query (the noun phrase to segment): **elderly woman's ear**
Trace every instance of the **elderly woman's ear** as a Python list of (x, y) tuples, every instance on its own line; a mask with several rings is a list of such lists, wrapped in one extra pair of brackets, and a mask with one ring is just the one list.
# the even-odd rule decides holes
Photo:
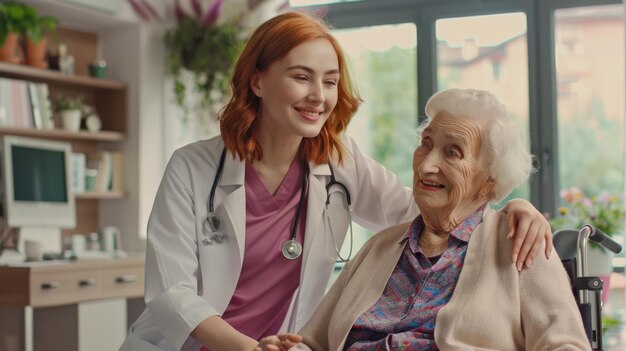
[(479, 193), (479, 196), (489, 201), (493, 200), (495, 196), (495, 192), (496, 180), (490, 176), (489, 176), (485, 182)]

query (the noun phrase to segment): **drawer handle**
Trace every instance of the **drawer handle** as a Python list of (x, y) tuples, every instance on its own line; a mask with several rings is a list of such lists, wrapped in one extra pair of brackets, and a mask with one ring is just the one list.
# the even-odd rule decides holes
[(84, 287), (88, 286), (92, 286), (96, 285), (96, 279), (91, 278), (91, 279), (80, 280), (78, 284), (80, 285), (78, 286)]
[(41, 289), (47, 290), (56, 289), (60, 287), (62, 285), (58, 282), (48, 282), (46, 283), (42, 283), (41, 285)]
[(137, 281), (137, 275), (133, 274), (127, 274), (129, 275), (124, 275), (116, 278), (116, 282), (119, 283), (132, 283)]

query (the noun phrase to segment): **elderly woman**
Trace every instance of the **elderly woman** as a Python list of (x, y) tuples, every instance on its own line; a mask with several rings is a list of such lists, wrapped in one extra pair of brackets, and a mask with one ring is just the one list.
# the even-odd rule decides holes
[(288, 348), (303, 340), (292, 349), (333, 350), (456, 350), (479, 349), (508, 350), (583, 350), (590, 349), (566, 274), (556, 253), (549, 260), (539, 256), (533, 266), (520, 272), (510, 261), (511, 242), (503, 234), (510, 230), (505, 216), (490, 209), (487, 203), (499, 201), (527, 179), (532, 168), (530, 155), (523, 135), (506, 114), (505, 107), (487, 92), (467, 89), (449, 89), (434, 95), (425, 106), (428, 120), (413, 158), (414, 179), (413, 184), (414, 198), (422, 214), (412, 222), (390, 227), (372, 238), (353, 261), (346, 265), (340, 276), (311, 319), (298, 335), (288, 334), (262, 339), (257, 349), (276, 350)]

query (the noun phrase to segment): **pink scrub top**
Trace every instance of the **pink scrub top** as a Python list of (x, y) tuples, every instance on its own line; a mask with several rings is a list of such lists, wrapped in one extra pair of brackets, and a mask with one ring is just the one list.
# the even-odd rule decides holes
[[(295, 159), (274, 196), (270, 193), (250, 164), (246, 162), (245, 177), (246, 207), (246, 228), (245, 251), (242, 269), (235, 291), (222, 317), (229, 324), (242, 333), (256, 340), (265, 336), (277, 334), (285, 318), (295, 291), (299, 287), (302, 256), (292, 260), (285, 258), (282, 253), (282, 245), (291, 238), (292, 227), (300, 200), (303, 170), (300, 161)], [(303, 244), (307, 205), (307, 192), (305, 192), (296, 235), (297, 242)]]

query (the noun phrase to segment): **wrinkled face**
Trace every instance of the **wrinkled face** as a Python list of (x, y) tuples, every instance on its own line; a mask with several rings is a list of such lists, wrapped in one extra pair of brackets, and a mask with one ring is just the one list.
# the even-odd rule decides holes
[(414, 152), (413, 164), (414, 176), (413, 185), (414, 197), (421, 210), (436, 209), (450, 213), (464, 207), (487, 201), (485, 191), (487, 187), (488, 172), (480, 167), (479, 159), (481, 146), (481, 127), (476, 120), (465, 117), (453, 117), (446, 113), (439, 113), (422, 133), (421, 145)]
[(258, 119), (258, 126), (266, 132), (271, 133), (272, 137), (314, 137), (318, 135), (323, 125), (337, 104), (338, 94), (337, 86), (340, 78), (340, 73), (337, 55), (331, 43), (326, 39), (321, 38), (305, 42), (295, 47), (282, 59), (271, 64), (266, 71), (255, 74), (250, 83), (252, 91), (261, 99), (261, 110)]

